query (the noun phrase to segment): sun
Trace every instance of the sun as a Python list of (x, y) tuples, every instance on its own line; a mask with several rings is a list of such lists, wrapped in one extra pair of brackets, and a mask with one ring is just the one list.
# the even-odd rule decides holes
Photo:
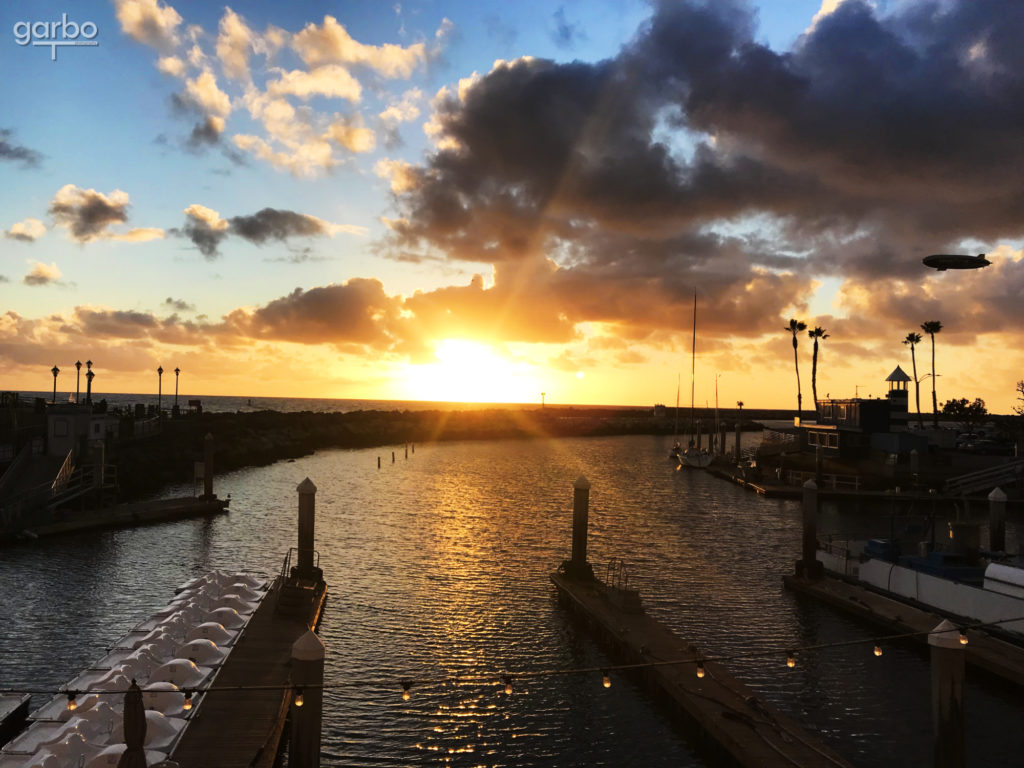
[(432, 401), (529, 403), (539, 399), (542, 386), (535, 366), (524, 362), (511, 360), (501, 355), (488, 345), (472, 341), (457, 339), (446, 339), (437, 343), (434, 351), (437, 362), (407, 366), (406, 390), (414, 399)]

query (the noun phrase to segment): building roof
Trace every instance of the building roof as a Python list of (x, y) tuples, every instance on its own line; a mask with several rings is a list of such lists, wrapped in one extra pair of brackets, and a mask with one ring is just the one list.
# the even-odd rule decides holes
[(896, 368), (886, 379), (887, 382), (892, 382), (896, 381), (903, 382), (908, 382), (912, 381), (911, 377), (903, 371), (898, 364)]

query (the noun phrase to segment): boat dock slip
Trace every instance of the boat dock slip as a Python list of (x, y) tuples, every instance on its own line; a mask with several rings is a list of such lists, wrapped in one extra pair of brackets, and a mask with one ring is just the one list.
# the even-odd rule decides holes
[[(939, 614), (881, 594), (870, 589), (829, 576), (823, 576), (815, 580), (789, 575), (784, 577), (785, 586), (794, 591), (814, 597), (826, 603), (899, 634), (906, 633), (922, 633), (913, 639), (926, 644), (928, 634), (944, 617)], [(969, 643), (964, 647), (966, 662), (1019, 685), (1024, 685), (1024, 648), (1002, 640), (978, 629), (967, 629)], [(973, 621), (964, 619), (961, 624), (970, 627)]]
[[(646, 686), (671, 704), (697, 737), (698, 745), (717, 765), (724, 764), (755, 768), (827, 766), (831, 768), (850, 765), (812, 735), (804, 732), (799, 724), (758, 697), (756, 693), (731, 675), (721, 664), (711, 661), (703, 662), (704, 677), (697, 676), (701, 652), (645, 613), (635, 592), (610, 587), (595, 579), (556, 573), (551, 576), (562, 603), (586, 619), (624, 665), (637, 664)], [(679, 663), (658, 663), (683, 660)]]
[(274, 764), (293, 692), (290, 679), (291, 645), (318, 621), (326, 596), (326, 588), (313, 593), (312, 584), (297, 588), (310, 590), (308, 615), (286, 609), (292, 587), (278, 578), (246, 628), (245, 634), (233, 650), (211, 688), (205, 693), (202, 705), (169, 758), (184, 768), (246, 768), (250, 766), (264, 766), (268, 768)]

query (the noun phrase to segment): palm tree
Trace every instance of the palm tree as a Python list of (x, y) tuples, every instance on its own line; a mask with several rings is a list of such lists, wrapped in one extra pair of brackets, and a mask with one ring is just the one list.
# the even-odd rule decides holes
[(915, 345), (921, 342), (922, 336), (915, 332), (909, 332), (902, 343), (909, 345), (912, 356), (913, 374), (915, 386), (915, 396), (919, 425), (923, 430), (923, 421), (920, 410), (919, 383), (916, 371), (916, 366)]
[(927, 321), (921, 324), (921, 329), (931, 337), (932, 359), (932, 374), (931, 372), (932, 384), (933, 418), (933, 425), (937, 430), (938, 426), (938, 413), (935, 381), (936, 383), (935, 364), (935, 334), (942, 330), (942, 325), (940, 321)]
[(783, 329), (792, 334), (792, 343), (793, 347), (798, 389), (798, 405), (797, 416), (799, 417), (802, 412), (802, 396), (800, 386), (800, 380), (797, 353), (798, 344), (797, 335), (807, 329), (806, 323), (791, 318), (788, 327)]
[(822, 340), (829, 338), (829, 335), (824, 328), (816, 327), (808, 332), (809, 337), (813, 339), (812, 374), (812, 392), (815, 404), (815, 410), (817, 407), (816, 378), (816, 373), (819, 345), (819, 339)]

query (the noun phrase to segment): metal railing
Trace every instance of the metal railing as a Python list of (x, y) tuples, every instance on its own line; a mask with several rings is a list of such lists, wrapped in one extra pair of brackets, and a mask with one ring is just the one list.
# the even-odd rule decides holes
[(1024, 459), (1009, 462), (974, 472), (961, 475), (948, 479), (945, 484), (944, 489), (948, 494), (964, 494), (993, 488), (1002, 483), (1017, 482), (1024, 474)]
[(612, 558), (607, 565), (606, 569), (605, 584), (616, 589), (624, 590), (628, 589), (629, 579), (629, 575), (624, 562), (618, 558)]
[(297, 547), (290, 547), (284, 559), (280, 575), (283, 579), (287, 579), (290, 574), (292, 559), (292, 554), (295, 553), (297, 562), (300, 552), (311, 551), (314, 556), (314, 567), (319, 567), (320, 554), (318, 550), (301, 550)]

